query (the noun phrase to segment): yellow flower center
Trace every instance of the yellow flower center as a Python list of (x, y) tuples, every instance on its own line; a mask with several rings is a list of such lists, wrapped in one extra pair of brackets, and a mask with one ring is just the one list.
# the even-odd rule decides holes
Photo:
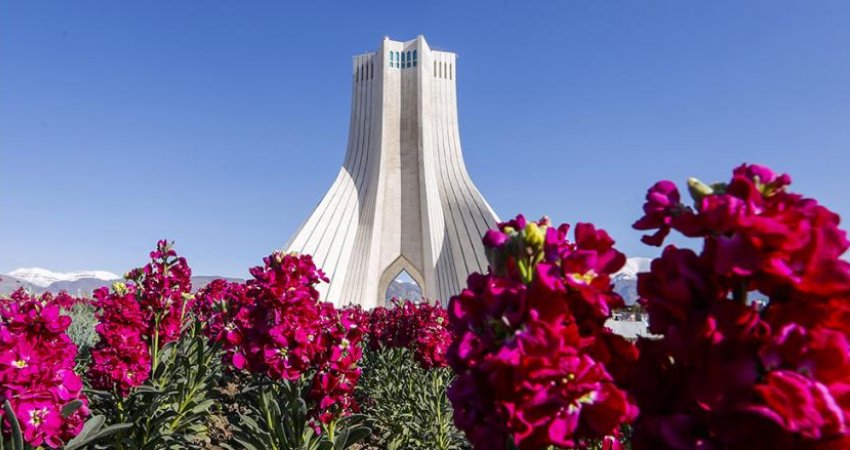
[(583, 274), (577, 273), (573, 273), (569, 275), (575, 282), (585, 284), (589, 284), (598, 276), (592, 269)]
[(30, 416), (29, 421), (31, 425), (36, 427), (40, 425), (43, 421), (48, 412), (47, 408), (38, 408), (30, 411)]

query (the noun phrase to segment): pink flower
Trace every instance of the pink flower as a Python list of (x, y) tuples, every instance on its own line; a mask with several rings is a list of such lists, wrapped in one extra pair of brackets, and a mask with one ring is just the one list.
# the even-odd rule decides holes
[[(850, 265), (839, 257), (850, 245), (836, 215), (813, 200), (788, 192), (790, 178), (758, 165), (742, 165), (734, 170), (731, 182), (706, 185), (696, 181), (689, 182), (698, 211), (681, 214), (664, 206), (673, 203), (654, 198), (635, 228), (667, 227), (703, 240), (701, 253), (669, 247), (652, 263), (650, 272), (639, 275), (638, 292), (649, 315), (650, 330), (661, 338), (639, 341), (640, 355), (635, 363), (623, 369), (631, 394), (636, 398), (642, 413), (634, 425), (633, 445), (635, 449), (838, 449), (850, 446), (850, 346), (847, 341), (850, 334)], [(755, 290), (760, 302), (750, 301)], [(687, 226), (676, 221), (687, 216)], [(669, 184), (662, 190), (672, 192)]]
[(94, 388), (108, 390), (115, 389), (121, 396), (127, 396), (131, 389), (144, 383), (150, 376), (153, 354), (165, 345), (178, 339), (183, 325), (185, 305), (184, 297), (191, 293), (191, 271), (184, 257), (179, 257), (167, 241), (161, 240), (150, 254), (152, 260), (142, 268), (131, 270), (127, 275), (132, 284), (117, 283), (111, 291), (105, 287), (94, 291), (95, 304), (99, 309), (98, 313), (99, 323), (96, 328), (101, 340), (91, 352), (92, 364), (88, 371)]
[(657, 183), (648, 190), (646, 197), (646, 202), (643, 208), (644, 212), (644, 216), (633, 224), (633, 228), (640, 230), (657, 230), (655, 234), (643, 237), (642, 241), (648, 245), (659, 246), (663, 243), (664, 238), (669, 234), (675, 214), (684, 208), (680, 202), (680, 194), (674, 183), (665, 180)]
[(365, 322), (369, 345), (372, 349), (382, 348), (407, 348), (412, 351), (414, 359), (425, 369), (446, 366), (446, 350), (450, 341), (450, 335), (447, 328), (448, 322), (448, 315), (446, 311), (440, 304), (416, 303), (406, 300), (392, 299), (393, 308), (378, 307), (368, 313)]
[(506, 235), (500, 231), (496, 230), (488, 230), (483, 239), (484, 247), (493, 248), (497, 248), (502, 246), (509, 239)]
[(753, 407), (754, 412), (763, 415), (790, 433), (794, 433), (808, 439), (817, 439), (835, 437), (847, 433), (847, 425), (844, 411), (826, 386), (798, 373), (789, 371), (772, 371), (767, 374), (764, 384), (756, 385), (754, 389), (765, 405)]
[(22, 397), (17, 403), (14, 411), (19, 420), (24, 439), (31, 445), (36, 447), (44, 444), (52, 448), (59, 448), (64, 442), (59, 438), (63, 424), (61, 413), (61, 408), (49, 399), (45, 399)]
[(567, 241), (568, 225), (552, 228), (547, 219), (530, 223), (519, 215), (516, 220), (500, 225), (500, 231), (506, 238), (501, 246), (488, 249), (491, 274), (470, 274), (467, 288), (450, 300), (448, 310), (449, 328), (454, 336), (446, 356), (457, 377), (447, 393), (454, 407), (456, 425), (463, 430), (476, 448), (503, 448), (507, 440), (511, 440), (521, 449), (537, 449), (549, 446), (584, 446), (586, 438), (600, 438), (613, 435), (620, 425), (633, 419), (637, 412), (631, 400), (597, 356), (617, 367), (615, 373), (625, 377), (630, 372), (612, 361), (618, 357), (633, 361), (637, 358), (635, 347), (620, 338), (613, 337), (603, 325), (613, 308), (624, 304), (612, 288), (610, 276), (624, 265), (625, 256), (613, 248), (614, 241), (603, 231), (589, 224), (577, 224), (575, 243)]
[(227, 352), (225, 360), (231, 362), (235, 368), (248, 370), (275, 380), (291, 380), (308, 379), (312, 386), (308, 398), (312, 405), (310, 411), (311, 419), (327, 423), (358, 409), (352, 393), (361, 373), (357, 364), (361, 356), (359, 322), (353, 319), (354, 314), (336, 310), (332, 304), (319, 302), (319, 294), (314, 285), (327, 279), (314, 265), (309, 255), (297, 255), (277, 252), (264, 259), (264, 265), (251, 268), (252, 279), (243, 284), (229, 283), (222, 280), (216, 280), (198, 293), (192, 307), (193, 313), (207, 323), (205, 332), (211, 339), (222, 344)]
[[(26, 443), (34, 447), (60, 448), (80, 431), (84, 420), (89, 414), (86, 404), (86, 397), (82, 393), (83, 382), (74, 371), (77, 349), (65, 333), (70, 321), (69, 317), (60, 314), (59, 307), (49, 298), (35, 298), (22, 291), (15, 292), (10, 301), (0, 304), (0, 403), (8, 400), (21, 427)], [(61, 415), (62, 408), (67, 404), (80, 399), (83, 405), (67, 418)]]

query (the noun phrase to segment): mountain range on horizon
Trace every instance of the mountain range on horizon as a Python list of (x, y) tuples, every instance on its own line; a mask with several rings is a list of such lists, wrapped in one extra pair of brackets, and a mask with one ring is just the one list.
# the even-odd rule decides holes
[[(19, 268), (7, 274), (0, 274), (0, 295), (7, 295), (21, 287), (35, 294), (46, 292), (57, 293), (64, 290), (72, 295), (90, 295), (93, 290), (103, 286), (108, 286), (117, 281), (122, 281), (122, 277), (112, 272), (95, 270), (66, 272), (56, 272), (36, 267), (30, 268)], [(637, 297), (637, 274), (649, 270), (651, 258), (639, 257), (630, 257), (622, 269), (612, 277), (615, 291), (623, 297), (627, 305), (635, 304)], [(415, 282), (396, 279), (389, 285), (386, 295), (386, 300), (394, 297), (421, 300), (421, 290)], [(193, 289), (199, 289), (216, 279), (222, 278), (232, 281), (244, 281), (237, 278), (214, 276), (192, 276)]]
[[(57, 293), (61, 291), (65, 291), (72, 295), (80, 296), (89, 295), (96, 289), (104, 286), (108, 286), (117, 281), (122, 281), (123, 277), (114, 273), (106, 271), (88, 271), (56, 272), (36, 267), (30, 268), (19, 268), (7, 274), (0, 274), (0, 295), (7, 295), (21, 287), (35, 294), (40, 294), (46, 292)], [(231, 281), (243, 281), (237, 278), (216, 276), (191, 276), (193, 289), (201, 289), (215, 279), (225, 279)]]

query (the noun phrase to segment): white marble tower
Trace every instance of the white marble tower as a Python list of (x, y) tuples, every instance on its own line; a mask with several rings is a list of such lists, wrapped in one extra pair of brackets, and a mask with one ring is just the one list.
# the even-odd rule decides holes
[(480, 237), (499, 220), (470, 179), (462, 156), (458, 126), (456, 79), (457, 75), (456, 54), (431, 49), (421, 34), (414, 41), (398, 42), (385, 37), (377, 51), (355, 56), (353, 64), (351, 121), (346, 156), (335, 182), (288, 244), (288, 250), (312, 254), (315, 262), (331, 279), (330, 284), (321, 284), (322, 298), (339, 305), (359, 304), (366, 308), (383, 305), (387, 286), (404, 269), (419, 285), (425, 298), (446, 300), (461, 290), (469, 273), (486, 270), (487, 264)]

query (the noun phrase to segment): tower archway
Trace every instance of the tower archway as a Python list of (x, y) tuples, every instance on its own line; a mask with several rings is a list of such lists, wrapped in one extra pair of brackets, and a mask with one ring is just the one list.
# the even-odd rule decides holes
[(424, 278), (419, 270), (403, 256), (400, 256), (390, 264), (383, 272), (380, 278), (378, 289), (379, 298), (377, 300), (377, 306), (386, 306), (386, 293), (391, 283), (400, 275), (405, 271), (419, 287), (420, 291), (424, 286)]

